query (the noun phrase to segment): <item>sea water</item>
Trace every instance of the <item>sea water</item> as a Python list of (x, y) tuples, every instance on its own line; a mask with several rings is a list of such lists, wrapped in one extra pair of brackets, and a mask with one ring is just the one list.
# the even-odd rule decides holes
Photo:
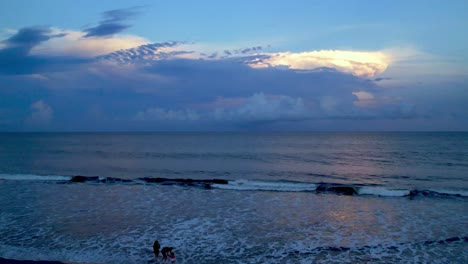
[(107, 263), (153, 263), (152, 242), (157, 239), (161, 245), (174, 247), (177, 263), (467, 263), (468, 257), (468, 133), (2, 133), (0, 137), (0, 258)]

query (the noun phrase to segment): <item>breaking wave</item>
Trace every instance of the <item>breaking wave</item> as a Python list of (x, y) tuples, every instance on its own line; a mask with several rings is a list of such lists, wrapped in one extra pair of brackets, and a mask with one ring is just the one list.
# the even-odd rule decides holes
[(278, 181), (248, 180), (205, 179), (175, 178), (148, 177), (133, 179), (126, 179), (110, 177), (90, 176), (83, 176), (79, 175), (75, 176), (47, 175), (23, 174), (0, 174), (0, 180), (11, 181), (37, 181), (66, 183), (70, 184), (75, 183), (102, 184), (154, 184), (168, 186), (172, 185), (176, 186), (195, 187), (207, 189), (220, 189), (238, 191), (261, 191), (284, 192), (304, 192), (320, 194), (354, 195), (365, 196), (396, 197), (407, 197), (411, 198), (420, 197), (437, 197), (441, 198), (460, 197), (468, 197), (468, 190), (441, 190), (407, 189), (394, 189), (380, 186), (361, 184), (348, 184), (326, 183), (322, 182), (318, 183), (314, 183), (282, 180)]

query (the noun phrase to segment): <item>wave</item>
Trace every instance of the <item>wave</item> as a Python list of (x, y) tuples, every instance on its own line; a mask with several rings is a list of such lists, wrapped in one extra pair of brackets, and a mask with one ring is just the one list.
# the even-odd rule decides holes
[(437, 197), (441, 198), (460, 197), (468, 197), (468, 191), (464, 190), (436, 190), (414, 189), (394, 189), (380, 186), (360, 184), (349, 184), (325, 183), (324, 182), (316, 183), (280, 180), (276, 181), (252, 180), (201, 179), (148, 177), (133, 179), (126, 179), (110, 177), (90, 176), (84, 176), (80, 175), (74, 176), (46, 175), (24, 174), (0, 174), (0, 180), (19, 181), (44, 181), (49, 182), (72, 183), (109, 184), (155, 184), (167, 186), (174, 185), (188, 187), (197, 187), (207, 189), (219, 189), (239, 191), (261, 191), (284, 192), (306, 192), (320, 194), (327, 194), (369, 196), (392, 197), (407, 197), (411, 199), (418, 197)]
[(269, 181), (243, 180), (233, 180), (235, 181), (230, 181), (226, 184), (215, 184), (211, 187), (222, 189), (234, 190), (249, 191), (273, 191), (296, 192), (315, 192), (317, 188), (317, 185), (313, 183), (307, 183), (287, 181), (275, 181), (277, 182)]
[(25, 174), (0, 174), (0, 180), (6, 180), (27, 181), (70, 181), (72, 178), (72, 176), (68, 176), (50, 175), (45, 175)]
[(411, 190), (399, 189), (389, 189), (381, 187), (362, 187), (358, 189), (358, 194), (363, 195), (375, 195), (379, 196), (396, 197), (407, 196), (411, 194)]

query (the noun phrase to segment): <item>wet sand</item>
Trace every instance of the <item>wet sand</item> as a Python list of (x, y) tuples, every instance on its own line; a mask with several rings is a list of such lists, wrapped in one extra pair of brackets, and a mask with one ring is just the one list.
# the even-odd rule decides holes
[(0, 258), (0, 264), (71, 264), (58, 261), (38, 261), (24, 260), (20, 260), (10, 259)]

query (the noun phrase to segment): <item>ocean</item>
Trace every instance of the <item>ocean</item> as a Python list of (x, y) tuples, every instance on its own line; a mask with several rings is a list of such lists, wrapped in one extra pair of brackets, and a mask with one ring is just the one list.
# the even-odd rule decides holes
[(152, 251), (153, 241), (157, 239), (161, 245), (174, 247), (177, 263), (468, 263), (468, 133), (391, 132), (329, 133), (243, 132), (197, 133), (0, 133), (0, 258), (98, 263), (156, 263)]

